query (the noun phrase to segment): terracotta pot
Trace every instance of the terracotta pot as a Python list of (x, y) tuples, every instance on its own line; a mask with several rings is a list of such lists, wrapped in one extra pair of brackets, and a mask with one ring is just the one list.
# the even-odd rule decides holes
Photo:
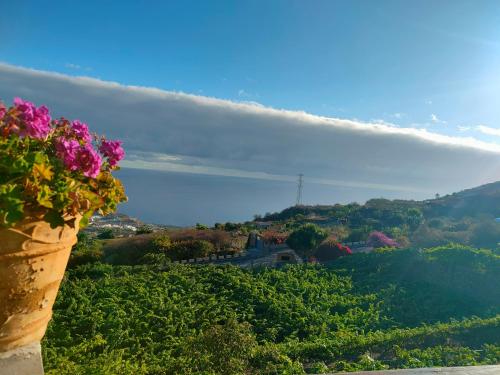
[(52, 315), (52, 307), (56, 297), (60, 283), (63, 277), (72, 246), (76, 243), (80, 217), (76, 217), (74, 229), (67, 225), (52, 229), (48, 223), (43, 221), (39, 218), (27, 218), (22, 222), (11, 228), (0, 228), (0, 352), (14, 349), (35, 342), (39, 342), (44, 335), (49, 321)]

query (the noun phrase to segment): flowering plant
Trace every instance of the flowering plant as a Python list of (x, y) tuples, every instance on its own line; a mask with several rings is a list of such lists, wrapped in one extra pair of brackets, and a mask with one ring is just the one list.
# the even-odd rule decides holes
[(319, 245), (315, 252), (315, 256), (321, 261), (327, 261), (334, 260), (340, 257), (345, 256), (352, 255), (352, 251), (349, 247), (338, 242), (336, 238), (332, 237), (329, 237)]
[(75, 215), (82, 215), (81, 226), (86, 225), (91, 215), (98, 210), (103, 215), (115, 211), (117, 204), (127, 200), (121, 182), (112, 176), (112, 171), (119, 169), (118, 163), (125, 155), (120, 141), (110, 141), (89, 132), (87, 125), (77, 120), (71, 121), (64, 118), (52, 119), (46, 106), (37, 107), (32, 103), (16, 97), (12, 106), (7, 108), (0, 101), (0, 226), (12, 226), (27, 216), (41, 217), (55, 227), (65, 224), (74, 225)]
[(367, 241), (368, 246), (375, 248), (386, 247), (397, 247), (399, 246), (397, 242), (389, 237), (383, 233), (378, 231), (374, 231), (369, 234)]

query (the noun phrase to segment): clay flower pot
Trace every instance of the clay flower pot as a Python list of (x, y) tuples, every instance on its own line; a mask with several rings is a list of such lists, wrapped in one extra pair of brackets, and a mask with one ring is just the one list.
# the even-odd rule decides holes
[(44, 335), (49, 321), (52, 315), (52, 309), (68, 260), (72, 246), (76, 243), (80, 217), (75, 218), (74, 227), (66, 226), (52, 229), (48, 223), (37, 217), (28, 217), (16, 225), (10, 228), (0, 228), (0, 352), (11, 350), (32, 343), (40, 341)]

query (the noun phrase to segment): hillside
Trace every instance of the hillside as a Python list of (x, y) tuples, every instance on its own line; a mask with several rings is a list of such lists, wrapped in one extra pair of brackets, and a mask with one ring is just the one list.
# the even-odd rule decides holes
[[(245, 223), (218, 223), (212, 229), (200, 224), (194, 228), (147, 230), (132, 237), (96, 239), (83, 233), (74, 249), (43, 347), (44, 359), (48, 375), (83, 374), (123, 375), (212, 374), (295, 374), (399, 368), (496, 364), (500, 362), (500, 225), (495, 220), (500, 194), (500, 184), (496, 183), (425, 201), (372, 199), (363, 205), (297, 206)], [(249, 232), (266, 240), (284, 240), (289, 247), (298, 239), (310, 243), (297, 233), (319, 234), (318, 241), (302, 255), (313, 254), (324, 264), (309, 263), (278, 268), (252, 267), (245, 269), (232, 265), (200, 264), (174, 264), (173, 261), (213, 254), (229, 254), (242, 250)], [(372, 246), (369, 253), (336, 252), (340, 242), (365, 240), (375, 230), (387, 234), (396, 245)]]
[(54, 316), (43, 344), (47, 373), (51, 375), (78, 374), (294, 374), (412, 367), (493, 364), (500, 362), (500, 258), (489, 251), (457, 246), (447, 246), (424, 251), (396, 250), (341, 258), (328, 267), (316, 265), (289, 266), (282, 269), (243, 270), (237, 267), (171, 265), (167, 267), (139, 266), (85, 265), (69, 271), (54, 309)]
[(454, 217), (480, 215), (491, 215), (495, 217), (500, 216), (500, 181), (483, 185), (439, 198), (433, 200), (427, 201), (428, 213), (436, 216), (443, 215), (448, 215)]
[(496, 247), (500, 239), (500, 224), (494, 220), (500, 216), (500, 181), (449, 195), (424, 201), (402, 200), (372, 199), (361, 205), (356, 203), (312, 206), (303, 205), (290, 207), (280, 212), (267, 214), (263, 217), (256, 218), (254, 222), (265, 222), (288, 229), (292, 229), (305, 223), (314, 223), (331, 230), (339, 240), (352, 241), (365, 241), (371, 231), (382, 231), (397, 240), (404, 246), (428, 247), (452, 242), (481, 247)]

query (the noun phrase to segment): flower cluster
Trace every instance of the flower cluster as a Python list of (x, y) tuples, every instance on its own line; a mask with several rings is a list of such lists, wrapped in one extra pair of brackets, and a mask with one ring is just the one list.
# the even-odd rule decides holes
[(99, 149), (102, 154), (108, 158), (108, 162), (111, 166), (115, 166), (125, 155), (123, 148), (121, 147), (122, 141), (109, 141), (103, 140)]
[(324, 262), (334, 260), (340, 257), (345, 256), (352, 255), (352, 250), (348, 246), (344, 245), (337, 241), (336, 237), (330, 237), (323, 241), (320, 245), (316, 250), (314, 256), (319, 260)]
[(19, 98), (14, 99), (15, 114), (20, 121), (18, 122), (19, 126), (14, 130), (21, 136), (29, 136), (38, 139), (45, 139), (51, 130), (51, 119), (48, 108), (44, 106), (37, 107), (32, 103), (28, 101), (25, 101)]
[(389, 237), (383, 233), (378, 231), (374, 231), (369, 234), (367, 241), (367, 245), (374, 248), (387, 247), (397, 247), (399, 246), (397, 242)]
[(0, 107), (0, 119), (8, 115), (8, 120), (4, 126), (4, 136), (15, 135), (22, 137), (29, 137), (40, 140), (47, 140), (51, 135), (55, 135), (52, 139), (58, 156), (69, 170), (73, 172), (79, 171), (86, 177), (96, 178), (100, 172), (104, 156), (110, 167), (115, 167), (124, 158), (125, 154), (120, 141), (109, 141), (103, 138), (98, 148), (103, 157), (94, 149), (92, 142), (93, 138), (87, 125), (79, 120), (70, 122), (64, 119), (52, 121), (47, 107), (43, 106), (37, 107), (32, 103), (19, 98), (14, 98), (14, 107), (7, 111), (4, 107)]
[(102, 158), (94, 149), (91, 144), (87, 143), (81, 144), (77, 141), (72, 139), (66, 139), (61, 137), (56, 140), (55, 145), (57, 152), (57, 154), (61, 159), (67, 168), (72, 171), (80, 171), (87, 177), (96, 178), (100, 172), (100, 170), (102, 163)]
[(52, 120), (48, 108), (44, 106), (37, 107), (33, 103), (15, 97), (12, 107), (6, 108), (0, 101), (0, 187), (0, 225), (12, 225), (21, 219), (23, 211), (43, 211), (51, 224), (60, 224), (63, 217), (80, 214), (90, 216), (96, 209), (104, 213), (113, 211), (118, 203), (126, 199), (120, 182), (111, 175), (112, 171), (118, 169), (118, 162), (124, 158), (125, 154), (120, 141), (110, 140), (91, 134), (87, 125), (79, 120), (70, 121), (63, 118)]
[(71, 125), (71, 129), (73, 133), (77, 139), (81, 139), (83, 142), (87, 143), (91, 142), (92, 138), (89, 131), (87, 124), (83, 123), (82, 122), (78, 120), (74, 120)]

